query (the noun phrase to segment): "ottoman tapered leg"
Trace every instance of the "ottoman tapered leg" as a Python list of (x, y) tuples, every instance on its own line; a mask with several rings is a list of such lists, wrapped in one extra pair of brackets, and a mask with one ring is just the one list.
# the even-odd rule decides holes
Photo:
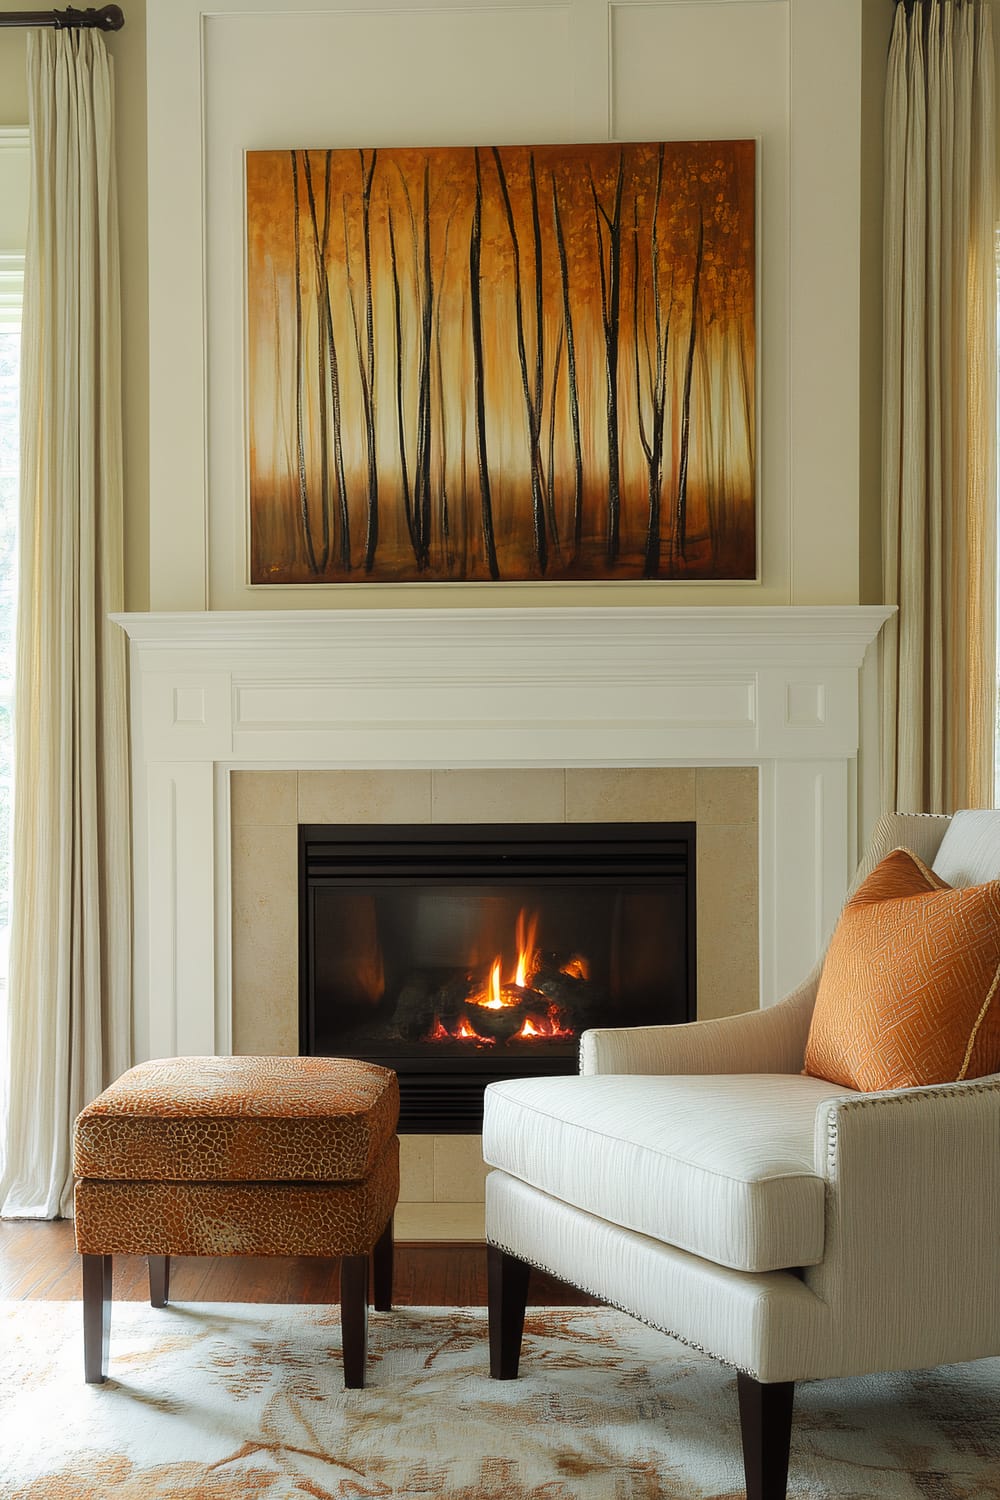
[(103, 1383), (108, 1371), (113, 1259), (110, 1254), (82, 1254), (82, 1263), (85, 1383)]
[(151, 1306), (158, 1308), (166, 1307), (169, 1297), (170, 1256), (147, 1256), (148, 1266)]
[(391, 1217), (388, 1224), (374, 1247), (372, 1259), (373, 1267), (373, 1298), (374, 1306), (377, 1311), (390, 1311), (392, 1307), (392, 1296), (394, 1252), (393, 1221)]
[(366, 1254), (342, 1257), (340, 1267), (341, 1320), (345, 1388), (359, 1389), (364, 1387), (367, 1349), (367, 1327), (370, 1256)]

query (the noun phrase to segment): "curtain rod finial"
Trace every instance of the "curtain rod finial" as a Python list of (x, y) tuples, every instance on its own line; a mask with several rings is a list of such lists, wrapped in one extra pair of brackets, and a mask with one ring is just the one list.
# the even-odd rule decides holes
[(90, 8), (86, 10), (71, 8), (53, 11), (56, 29), (89, 28), (111, 31), (121, 30), (125, 23), (124, 13), (119, 5), (109, 4), (98, 9)]

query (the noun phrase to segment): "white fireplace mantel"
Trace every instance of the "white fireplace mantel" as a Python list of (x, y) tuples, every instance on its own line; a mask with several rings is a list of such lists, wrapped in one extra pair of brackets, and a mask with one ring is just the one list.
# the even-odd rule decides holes
[(229, 772), (246, 768), (403, 768), (754, 765), (759, 768), (761, 996), (768, 1004), (797, 982), (813, 963), (838, 910), (857, 848), (859, 748), (877, 764), (878, 729), (871, 648), (891, 610), (879, 607), (433, 609), (143, 613), (113, 616), (130, 636), (136, 939), (135, 1043), (137, 1056), (226, 1052), (231, 1037)]

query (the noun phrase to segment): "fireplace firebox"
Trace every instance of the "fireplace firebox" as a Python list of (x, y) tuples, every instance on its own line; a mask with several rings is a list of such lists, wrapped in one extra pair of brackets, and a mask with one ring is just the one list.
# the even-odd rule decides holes
[(401, 1081), (401, 1130), (433, 1133), (476, 1132), (481, 1128), (483, 1089), (495, 1079), (575, 1072), (580, 1032), (591, 1027), (683, 1022), (695, 1015), (695, 827), (694, 823), (333, 827), (303, 824), (299, 829), (300, 1053), (360, 1057), (395, 1068)]

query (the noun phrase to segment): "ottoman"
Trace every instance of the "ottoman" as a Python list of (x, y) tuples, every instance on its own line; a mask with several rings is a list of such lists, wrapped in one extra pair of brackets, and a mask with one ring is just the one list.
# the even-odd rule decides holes
[(319, 1256), (340, 1258), (342, 1336), (345, 1386), (362, 1388), (365, 1376), (370, 1262), (376, 1310), (390, 1310), (393, 1254), (392, 1217), (398, 1196), (398, 1082), (393, 1071), (361, 1061), (315, 1057), (181, 1057), (148, 1062), (130, 1069), (81, 1112), (74, 1128), (75, 1242), (82, 1257), (85, 1380), (97, 1384), (107, 1376), (113, 1254), (148, 1256), (151, 1303), (162, 1308), (169, 1298), (169, 1256)]

